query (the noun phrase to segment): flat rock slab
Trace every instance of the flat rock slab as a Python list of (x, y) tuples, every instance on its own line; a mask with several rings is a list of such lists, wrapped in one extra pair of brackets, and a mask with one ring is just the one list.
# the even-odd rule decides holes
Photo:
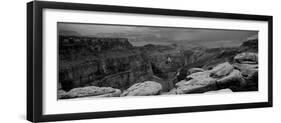
[(183, 80), (177, 83), (176, 84), (177, 89), (176, 87), (175, 93), (180, 94), (186, 93), (184, 94), (191, 93), (197, 93), (204, 92), (216, 89), (216, 78), (214, 78), (210, 77), (210, 72), (208, 71), (204, 71), (206, 72), (199, 72), (192, 74), (188, 76), (187, 77), (188, 80)]
[(228, 75), (229, 73), (233, 71), (234, 67), (228, 62), (227, 62), (220, 64), (213, 68), (210, 72), (210, 76), (216, 78), (217, 78)]
[(239, 63), (250, 64), (258, 64), (258, 53), (246, 52), (242, 53), (241, 53), (235, 56), (234, 59), (235, 61)]
[(161, 84), (160, 84), (156, 82), (150, 81), (144, 81), (146, 82), (138, 83), (137, 83), (133, 85), (121, 94), (121, 96), (144, 96), (155, 95), (160, 94), (160, 93), (162, 89), (162, 88)]
[(188, 71), (189, 74), (191, 74), (199, 72), (203, 72), (205, 70), (201, 68), (190, 68)]
[(93, 86), (89, 86), (87, 87), (83, 87), (75, 88), (63, 94), (65, 95), (60, 98), (77, 98), (81, 97), (96, 96), (101, 96), (99, 97), (103, 96), (107, 97), (111, 96), (109, 97), (115, 96), (113, 97), (120, 96), (121, 92), (119, 89), (115, 89), (110, 87), (99, 87)]
[(227, 88), (232, 85), (236, 85), (243, 86), (245, 85), (245, 82), (242, 76), (240, 71), (235, 69), (234, 68), (230, 63), (226, 62), (221, 64), (220, 64), (215, 67), (211, 70), (206, 71), (202, 72), (193, 73), (193, 74), (187, 76), (186, 79), (179, 82), (175, 84), (176, 88), (171, 90), (168, 94), (179, 94), (198, 93), (202, 93), (206, 92), (220, 89)]

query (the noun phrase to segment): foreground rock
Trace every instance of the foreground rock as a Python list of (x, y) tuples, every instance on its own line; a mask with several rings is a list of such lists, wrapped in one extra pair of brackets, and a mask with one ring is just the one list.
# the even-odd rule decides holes
[(245, 81), (246, 85), (241, 88), (242, 87), (231, 87), (232, 90), (237, 91), (257, 91), (258, 89), (258, 55), (259, 54), (250, 52), (247, 52), (239, 54), (234, 58), (236, 62), (234, 65), (235, 69), (239, 70), (240, 71), (242, 76)]
[(236, 68), (241, 71), (241, 72), (243, 76), (244, 77), (248, 79), (250, 79), (254, 77), (256, 73), (257, 75), (258, 73), (258, 64), (234, 64), (235, 68)]
[(151, 81), (147, 81), (142, 83), (137, 83), (133, 85), (125, 91), (123, 92), (121, 96), (142, 96), (157, 95), (161, 93), (162, 88), (161, 84), (160, 84), (156, 82)]
[(209, 91), (204, 93), (233, 93), (233, 91), (231, 89), (227, 88), (228, 89), (224, 89), (213, 91)]
[(221, 88), (226, 88), (230, 86), (231, 85), (241, 86), (241, 87), (246, 85), (246, 84), (242, 76), (240, 71), (238, 70), (233, 70), (229, 75), (221, 78), (216, 81), (216, 84)]
[(241, 53), (235, 56), (234, 59), (236, 62), (244, 64), (258, 64), (258, 54), (257, 53), (245, 52), (243, 53)]
[(65, 98), (67, 93), (68, 92), (66, 92), (63, 90), (58, 90), (57, 95), (59, 96), (57, 97), (58, 99)]
[(192, 68), (188, 70), (188, 73), (191, 74), (199, 72), (203, 72), (205, 70), (201, 68)]
[(245, 82), (242, 76), (240, 71), (235, 69), (234, 68), (230, 63), (226, 62), (221, 64), (220, 64), (215, 67), (211, 70), (200, 72), (194, 73), (190, 75), (187, 76), (186, 79), (179, 82), (175, 84), (176, 88), (171, 90), (168, 94), (180, 94), (197, 93), (201, 93), (216, 90), (227, 88), (234, 85), (237, 86), (245, 86)]
[(258, 64), (234, 64), (235, 68), (239, 70), (240, 72), (241, 70), (241, 74), (244, 80), (246, 85), (242, 88), (238, 86), (230, 88), (233, 89), (235, 91), (257, 91), (258, 89)]
[(210, 76), (210, 72), (208, 71), (204, 72), (200, 72), (192, 74), (188, 76), (187, 77), (188, 81), (184, 80), (181, 81), (176, 84), (177, 89), (176, 89), (175, 93), (179, 94), (196, 93), (207, 92), (205, 91), (215, 90), (217, 88), (215, 82), (216, 84), (216, 79), (211, 77)]
[(87, 86), (89, 87), (85, 87), (75, 88), (69, 91), (70, 92), (61, 93), (61, 96), (58, 97), (63, 98), (70, 98), (87, 97), (91, 96), (102, 97), (115, 97), (120, 96), (121, 92), (119, 89), (115, 89), (110, 87), (101, 87), (91, 86)]
[(216, 78), (217, 78), (227, 75), (231, 72), (232, 72), (234, 68), (229, 62), (225, 62), (225, 63), (220, 64), (213, 68), (210, 72), (210, 76)]

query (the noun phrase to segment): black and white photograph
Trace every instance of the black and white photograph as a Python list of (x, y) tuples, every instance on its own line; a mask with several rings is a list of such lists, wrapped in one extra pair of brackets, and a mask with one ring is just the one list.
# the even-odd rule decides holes
[(57, 22), (58, 38), (58, 85), (57, 96), (58, 100), (65, 99), (94, 99), (104, 97), (150, 96), (200, 94), (210, 94), (258, 91), (258, 30), (238, 30), (182, 27), (163, 27), (151, 26), (103, 24), (91, 23), (81, 23)]
[[(221, 11), (221, 6), (211, 2), (203, 5), (201, 1), (199, 10), (185, 6), (190, 4), (174, 2), (165, 6), (159, 6), (162, 2), (155, 4), (148, 4), (156, 6), (134, 6), (130, 4), (105, 4), (93, 2), (85, 3), (77, 0), (77, 2), (32, 1), (27, 3), (26, 30), (26, 90), (26, 119), (31, 122), (40, 122), (63, 121), (90, 119), (109, 118), (120, 117), (155, 115), (164, 115), (162, 122), (181, 121), (178, 117), (165, 118), (168, 114), (216, 111), (212, 113), (197, 113), (196, 118), (191, 114), (182, 114), (182, 121), (186, 120), (186, 116), (196, 122), (205, 122), (214, 117), (221, 116), (227, 119), (237, 115), (242, 115), (237, 119), (245, 118), (251, 121), (266, 121), (274, 117), (267, 117), (261, 112), (265, 112), (271, 116), (278, 116), (269, 112), (269, 110), (235, 110), (239, 109), (266, 108), (273, 107), (273, 92), (278, 91), (275, 87), (273, 82), (278, 76), (273, 77), (278, 67), (273, 65), (274, 50), (277, 45), (273, 42), (275, 30), (273, 24), (273, 15), (268, 13), (259, 6), (251, 6), (252, 3), (245, 4), (245, 8), (258, 7), (256, 14), (242, 10), (243, 6), (236, 4), (224, 4), (226, 8), (238, 5), (239, 9), (229, 9), (229, 11)], [(18, 58), (24, 55), (9, 55), (6, 62), (17, 61), (16, 65), (20, 63)], [(9, 77), (8, 81), (15, 78), (15, 69), (11, 69), (11, 65), (4, 64), (13, 74)], [(230, 115), (225, 112), (220, 115), (220, 110), (233, 110)], [(252, 114), (263, 119), (249, 118), (247, 114)], [(183, 6), (183, 8), (169, 6), (176, 3)], [(9, 47), (5, 53), (18, 48), (13, 48)], [(7, 94), (14, 99), (21, 96), (13, 96)], [(13, 43), (12, 47), (17, 46), (19, 43)], [(218, 10), (213, 10), (207, 7), (214, 7)], [(132, 122), (136, 121), (136, 117), (132, 117)], [(18, 87), (16, 86), (4, 86), (8, 87)], [(151, 121), (150, 116), (147, 122)]]

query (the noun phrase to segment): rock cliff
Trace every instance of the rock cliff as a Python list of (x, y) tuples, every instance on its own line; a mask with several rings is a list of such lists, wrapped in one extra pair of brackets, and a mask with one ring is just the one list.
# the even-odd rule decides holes
[[(248, 38), (240, 47), (224, 48), (199, 48), (183, 49), (175, 45), (154, 45), (150, 44), (142, 46), (134, 46), (125, 38), (106, 38), (75, 36), (69, 36), (61, 35), (59, 38), (59, 79), (58, 98), (67, 98), (84, 97), (78, 95), (83, 95), (92, 96), (92, 92), (80, 94), (80, 91), (89, 90), (85, 87), (98, 87), (92, 90), (105, 87), (110, 87), (114, 90), (119, 90), (117, 94), (108, 93), (98, 94), (102, 96), (112, 96), (129, 95), (147, 95), (148, 92), (133, 92), (131, 88), (143, 88), (147, 85), (151, 88), (156, 87), (150, 83), (158, 83), (156, 91), (152, 95), (163, 93), (168, 94), (200, 93), (228, 88), (232, 91), (253, 91), (257, 90), (258, 82), (258, 38)], [(143, 84), (146, 82), (149, 84)]]

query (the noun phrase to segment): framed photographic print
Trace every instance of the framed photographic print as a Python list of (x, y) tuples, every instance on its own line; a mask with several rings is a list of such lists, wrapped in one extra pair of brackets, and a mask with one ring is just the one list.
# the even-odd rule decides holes
[(44, 1), (34, 1), (27, 4), (27, 120), (36, 122), (71, 120), (131, 116), (206, 111), (266, 107), (272, 107), (272, 16), (192, 11), (151, 8), (100, 5), (76, 3), (48, 2)]

